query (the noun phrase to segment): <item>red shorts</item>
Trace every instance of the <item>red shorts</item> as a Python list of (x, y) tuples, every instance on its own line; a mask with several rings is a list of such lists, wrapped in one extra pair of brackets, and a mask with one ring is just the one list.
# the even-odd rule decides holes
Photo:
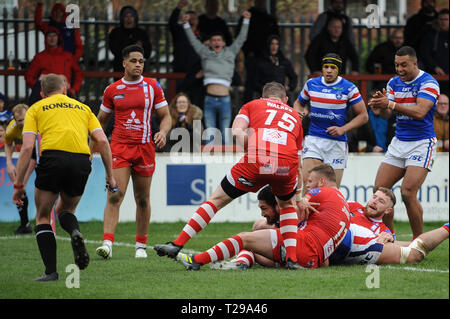
[[(312, 233), (304, 231), (298, 230), (297, 235), (297, 261), (300, 266), (307, 268), (318, 268), (323, 262), (323, 253), (322, 249), (318, 248), (317, 241), (316, 237)], [(275, 262), (284, 263), (284, 261), (281, 261), (280, 252), (280, 248), (283, 244), (283, 239), (281, 234), (280, 227), (275, 229), (271, 229), (272, 251), (273, 255), (273, 259)]]
[(132, 170), (140, 176), (146, 177), (150, 177), (153, 175), (155, 168), (155, 147), (153, 143), (139, 144), (129, 144), (117, 142), (113, 140), (110, 145), (112, 153), (113, 164), (112, 165), (113, 169), (127, 167), (131, 166)]
[(262, 160), (257, 159), (255, 160), (249, 159), (248, 154), (246, 154), (238, 163), (233, 166), (227, 176), (228, 181), (237, 189), (247, 192), (256, 192), (262, 187), (268, 184), (270, 185), (274, 194), (279, 197), (293, 193), (296, 189), (298, 181), (298, 161), (283, 159), (272, 157), (267, 157)]

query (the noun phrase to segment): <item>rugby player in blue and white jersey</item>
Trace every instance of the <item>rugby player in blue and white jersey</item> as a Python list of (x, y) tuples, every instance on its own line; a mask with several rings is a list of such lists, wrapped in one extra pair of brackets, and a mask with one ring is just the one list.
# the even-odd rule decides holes
[[(370, 107), (382, 109), (381, 116), (388, 118), (393, 112), (397, 112), (395, 136), (392, 140), (385, 155), (385, 158), (379, 167), (375, 181), (374, 192), (380, 187), (392, 188), (402, 177), (401, 196), (406, 208), (414, 238), (423, 233), (423, 209), (417, 197), (418, 192), (432, 166), (437, 147), (433, 122), (433, 118), (440, 92), (439, 84), (431, 75), (419, 69), (415, 50), (407, 45), (397, 51), (395, 57), (395, 66), (398, 76), (392, 77), (383, 92), (377, 91), (368, 103)], [(382, 220), (393, 231), (393, 215)]]
[[(311, 168), (324, 163), (332, 166), (335, 171), (337, 179), (336, 184), (339, 189), (347, 159), (348, 152), (346, 131), (360, 127), (368, 121), (368, 115), (365, 104), (356, 85), (338, 75), (342, 72), (342, 59), (338, 54), (328, 53), (322, 58), (322, 76), (310, 79), (305, 84), (294, 104), (294, 108), (301, 114), (306, 115), (306, 104), (310, 103), (310, 126), (308, 135), (305, 139), (303, 149), (303, 174), (304, 186), (308, 177), (308, 173)], [(347, 115), (350, 107), (356, 115), (347, 123)]]

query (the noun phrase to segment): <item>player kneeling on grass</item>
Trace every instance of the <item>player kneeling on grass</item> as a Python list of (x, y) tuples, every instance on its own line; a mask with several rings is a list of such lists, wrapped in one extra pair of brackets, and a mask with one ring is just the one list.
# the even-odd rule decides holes
[[(394, 241), (395, 236), (382, 221), (383, 216), (392, 213), (396, 199), (392, 191), (385, 188), (379, 188), (365, 206), (355, 202), (349, 203), (351, 217), (349, 230), (341, 244), (330, 257), (330, 264), (392, 264), (415, 263), (422, 261), (427, 254), (443, 241), (449, 237), (449, 230), (448, 223), (437, 229), (424, 233), (412, 242), (404, 242)], [(258, 194), (259, 206), (264, 217), (254, 223), (253, 230), (277, 227), (278, 208), (272, 200), (273, 195), (269, 189), (263, 190)], [(245, 263), (250, 267), (252, 260), (264, 266), (271, 266), (275, 263), (257, 254), (252, 254), (252, 258), (237, 258), (228, 262), (216, 263), (210, 268), (221, 269), (239, 269), (237, 263)], [(320, 165), (310, 170), (306, 185), (307, 190), (330, 185), (330, 180), (324, 172), (327, 165)], [(242, 252), (243, 256), (248, 256), (249, 252)]]
[(66, 96), (66, 86), (62, 76), (50, 74), (44, 77), (41, 83), (43, 99), (32, 105), (26, 113), (23, 131), (23, 143), (17, 164), (17, 173), (14, 185), (13, 200), (15, 204), (21, 205), (24, 192), (24, 179), (30, 160), (36, 136), (39, 132), (42, 138), (41, 143), (42, 155), (36, 170), (35, 190), (36, 220), (35, 230), (37, 243), (45, 266), (45, 274), (35, 281), (53, 281), (58, 279), (56, 260), (56, 240), (50, 224), (50, 214), (55, 201), (59, 197), (55, 210), (62, 228), (70, 235), (74, 254), (75, 263), (81, 270), (89, 265), (89, 258), (79, 226), (78, 221), (74, 213), (83, 193), (89, 175), (91, 171), (90, 152), (88, 141), (88, 136), (97, 144), (105, 168), (107, 184), (116, 188), (117, 184), (112, 174), (112, 157), (108, 141), (97, 119), (88, 106)]
[[(302, 268), (316, 268), (327, 265), (329, 257), (341, 243), (348, 229), (350, 217), (348, 210), (348, 205), (344, 197), (336, 187), (334, 171), (331, 169), (330, 173), (334, 175), (334, 182), (330, 183), (330, 187), (321, 187), (315, 188), (308, 192), (299, 204), (300, 216), (304, 216), (309, 220), (298, 228), (294, 224), (296, 235), (297, 246), (296, 250), (297, 260)], [(274, 263), (285, 264), (285, 258), (280, 228), (273, 228), (241, 233), (230, 238), (216, 245), (210, 249), (200, 254), (192, 256), (181, 253), (177, 254), (177, 261), (185, 265), (188, 270), (199, 270), (201, 265), (227, 259), (234, 256), (244, 249), (260, 255)], [(237, 257), (250, 262), (245, 265), (251, 264), (253, 259), (249, 253), (245, 252)], [(236, 268), (248, 268), (243, 265)]]

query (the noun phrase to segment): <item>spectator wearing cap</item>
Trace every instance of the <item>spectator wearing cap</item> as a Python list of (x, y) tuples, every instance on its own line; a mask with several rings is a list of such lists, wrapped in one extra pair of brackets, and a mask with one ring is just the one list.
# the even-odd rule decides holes
[(152, 45), (150, 41), (148, 33), (143, 29), (138, 27), (139, 19), (138, 13), (134, 7), (128, 5), (121, 8), (119, 15), (120, 19), (120, 25), (114, 28), (109, 34), (109, 48), (114, 55), (113, 70), (119, 72), (123, 72), (124, 70), (122, 63), (123, 62), (122, 51), (124, 48), (130, 45), (137, 44), (141, 46), (144, 50), (144, 58), (147, 59), (150, 57), (152, 49)]
[(28, 88), (32, 89), (28, 102), (30, 106), (41, 99), (40, 90), (40, 81), (43, 75), (52, 73), (65, 76), (68, 95), (75, 97), (79, 92), (81, 88), (83, 77), (82, 72), (78, 64), (73, 58), (72, 54), (63, 50), (61, 37), (57, 28), (50, 28), (45, 35), (45, 49), (39, 53), (34, 57), (25, 73), (25, 80)]
[(40, 30), (45, 34), (47, 33), (50, 28), (55, 28), (59, 30), (62, 40), (63, 49), (73, 55), (75, 61), (79, 61), (83, 53), (84, 47), (82, 40), (80, 35), (79, 28), (68, 27), (66, 23), (67, 16), (65, 4), (61, 3), (55, 3), (52, 8), (48, 22), (43, 21), (42, 17), (43, 7), (43, 3), (39, 0), (36, 7), (34, 19), (37, 27)]
[[(357, 87), (351, 82), (340, 76), (343, 66), (342, 58), (334, 53), (328, 53), (322, 59), (322, 75), (308, 80), (305, 84), (294, 104), (294, 108), (302, 114), (306, 114), (306, 105), (310, 103), (310, 125), (308, 134), (304, 141), (302, 158), (303, 185), (306, 185), (310, 169), (321, 164), (330, 164), (336, 172), (336, 183), (339, 188), (347, 161), (348, 154), (347, 141), (347, 132), (359, 127), (368, 121), (367, 109)], [(351, 120), (347, 121), (349, 112), (356, 114)]]

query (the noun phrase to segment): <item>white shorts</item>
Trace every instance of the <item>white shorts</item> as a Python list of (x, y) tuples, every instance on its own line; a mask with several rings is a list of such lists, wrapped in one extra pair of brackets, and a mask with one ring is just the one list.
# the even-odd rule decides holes
[(417, 166), (427, 168), (429, 172), (431, 170), (437, 150), (437, 140), (435, 137), (416, 141), (401, 141), (395, 137), (394, 137), (391, 142), (385, 155), (383, 162), (395, 166), (402, 168), (406, 168), (408, 166)]
[(355, 265), (376, 264), (377, 261), (383, 249), (383, 244), (377, 243), (378, 236), (370, 230), (364, 227), (354, 224), (350, 223), (349, 231), (351, 232), (352, 238), (352, 243), (351, 248), (347, 256), (341, 261), (338, 263), (350, 265)]
[(320, 160), (325, 164), (329, 164), (335, 169), (342, 169), (346, 168), (348, 152), (347, 142), (343, 141), (337, 141), (325, 138), (307, 135), (304, 141), (302, 159), (308, 158), (312, 158)]

